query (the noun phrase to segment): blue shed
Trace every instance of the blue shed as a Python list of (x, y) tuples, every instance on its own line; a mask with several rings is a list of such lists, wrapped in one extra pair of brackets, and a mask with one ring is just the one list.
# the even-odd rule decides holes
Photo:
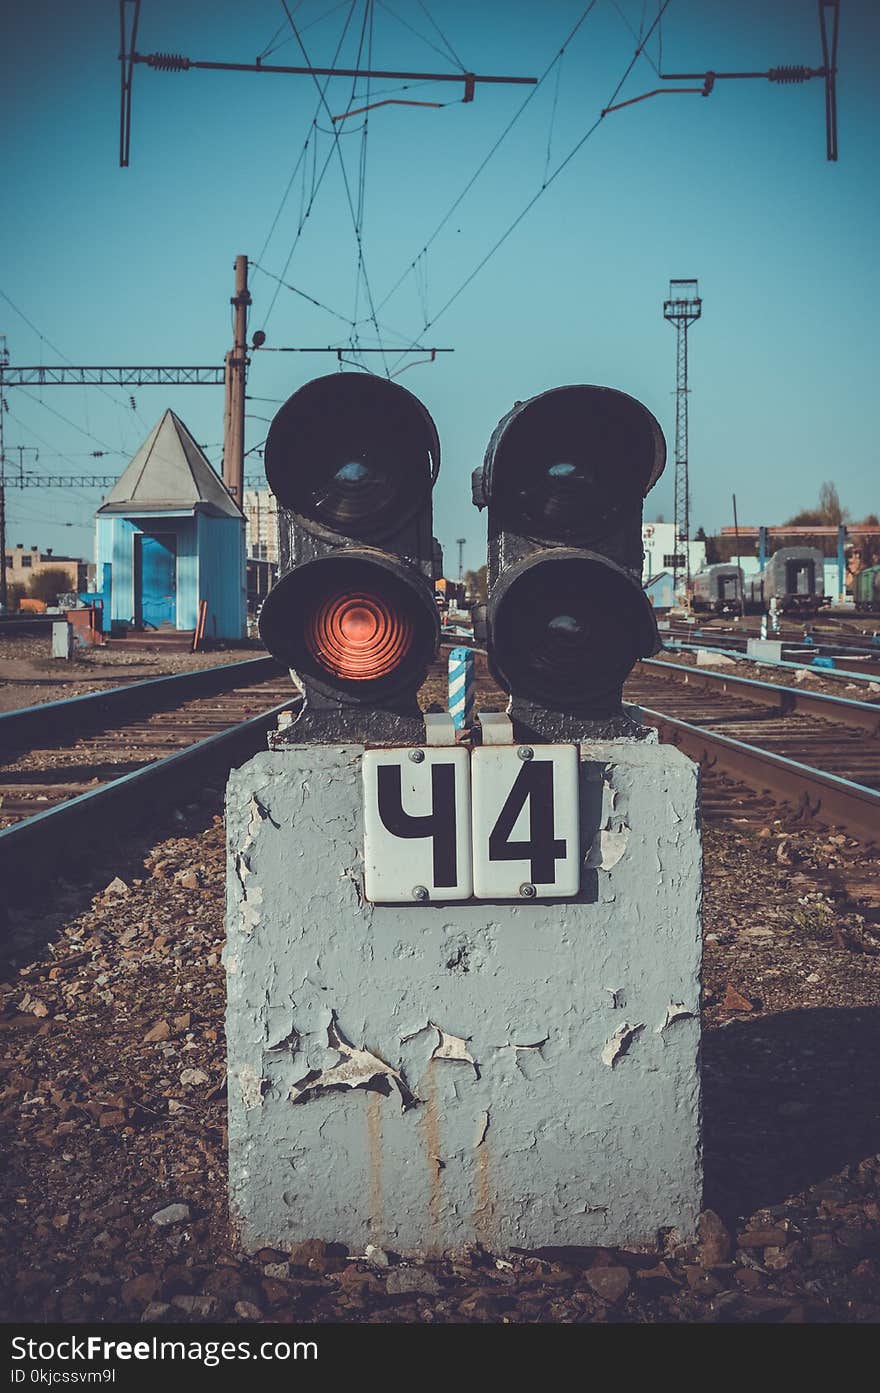
[(673, 576), (669, 571), (660, 571), (643, 584), (643, 588), (650, 602), (655, 609), (666, 610), (672, 607), (674, 603)]
[(246, 636), (245, 518), (180, 418), (170, 409), (165, 412), (97, 512), (96, 558), (100, 575), (103, 562), (112, 563), (112, 620), (139, 628), (170, 628), (195, 631), (200, 601), (207, 601), (206, 638), (240, 639)]

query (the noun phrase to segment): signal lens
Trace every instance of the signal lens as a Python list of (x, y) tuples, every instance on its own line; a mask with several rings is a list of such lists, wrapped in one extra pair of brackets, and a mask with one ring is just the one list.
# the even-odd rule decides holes
[(313, 658), (332, 675), (351, 681), (375, 680), (386, 676), (394, 670), (411, 650), (414, 635), (412, 623), (408, 616), (398, 613), (379, 595), (366, 593), (355, 594), (335, 592), (328, 595), (307, 623), (304, 635), (306, 645)]
[(439, 466), (439, 444), (433, 420), (419, 400), (400, 385), (372, 375), (342, 373), (312, 380), (293, 394), (275, 416), (266, 441), (265, 466), (269, 484), (282, 507), (290, 509), (312, 531), (326, 530), (357, 539), (376, 538), (396, 530), (424, 504)]
[(640, 402), (614, 389), (583, 385), (553, 389), (515, 407), (496, 430), (486, 455), (492, 498), (499, 507), (501, 527), (531, 538), (586, 544), (606, 532), (654, 483), (665, 463), (665, 442), (656, 420)]
[(560, 556), (545, 553), (516, 575), (495, 604), (492, 651), (495, 667), (508, 688), (531, 699), (564, 709), (583, 710), (600, 705), (607, 694), (616, 692), (637, 659), (655, 650), (656, 638), (650, 606), (637, 582), (604, 558), (589, 556)]
[(439, 640), (439, 619), (433, 593), (425, 580), (377, 552), (349, 552), (328, 554), (303, 563), (281, 577), (263, 602), (259, 625), (261, 637), (274, 656), (313, 685), (315, 689), (351, 705), (361, 704), (409, 685), (418, 686), (435, 654)]

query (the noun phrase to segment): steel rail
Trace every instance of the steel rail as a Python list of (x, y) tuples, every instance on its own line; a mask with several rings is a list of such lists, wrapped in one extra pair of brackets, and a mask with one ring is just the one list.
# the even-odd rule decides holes
[(807, 670), (823, 680), (842, 680), (868, 683), (877, 681), (877, 674), (836, 668), (813, 668), (809, 662), (796, 662), (783, 659), (778, 660), (763, 656), (759, 657), (747, 654), (744, 650), (731, 649), (706, 643), (690, 644), (675, 639), (663, 646), (668, 651), (694, 652), (705, 651), (718, 653), (723, 656), (760, 666), (766, 666), (796, 670)]
[(705, 669), (686, 667), (656, 659), (642, 659), (639, 667), (662, 670), (664, 677), (680, 681), (685, 685), (717, 690), (763, 704), (768, 701), (778, 706), (780, 714), (800, 713), (862, 730), (875, 737), (880, 735), (880, 705), (823, 693), (809, 692), (796, 688), (730, 674), (712, 672)]
[(677, 746), (702, 766), (725, 773), (760, 792), (768, 791), (785, 801), (795, 801), (800, 816), (812, 818), (826, 826), (842, 827), (853, 837), (870, 843), (880, 840), (880, 792), (733, 738), (669, 716), (640, 704), (640, 711), (647, 724), (655, 726), (664, 740)]
[(38, 704), (0, 714), (0, 748), (16, 748), (20, 743), (34, 738), (51, 738), (53, 745), (71, 736), (80, 728), (96, 719), (150, 707), (157, 697), (160, 708), (166, 697), (176, 702), (234, 687), (237, 682), (283, 674), (284, 668), (273, 657), (257, 657), (233, 663), (219, 665), (112, 687), (74, 697)]
[(32, 884), (32, 871), (36, 868), (39, 885), (52, 884), (52, 874), (66, 861), (81, 859), (91, 847), (103, 844), (108, 831), (129, 830), (157, 812), (157, 795), (202, 783), (208, 772), (220, 765), (224, 772), (263, 747), (264, 737), (279, 715), (299, 700), (298, 693), (292, 691), (291, 698), (171, 754), (0, 830), (0, 881), (10, 901), (24, 897)]

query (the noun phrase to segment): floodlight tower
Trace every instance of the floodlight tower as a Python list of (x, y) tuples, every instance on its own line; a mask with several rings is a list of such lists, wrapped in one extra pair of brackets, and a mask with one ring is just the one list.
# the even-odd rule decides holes
[(689, 326), (702, 315), (697, 279), (672, 279), (669, 284), (669, 293), (663, 308), (664, 318), (676, 326), (676, 397), (674, 507), (673, 592), (677, 594), (680, 569), (679, 556), (683, 554), (686, 595), (690, 594), (689, 533), (688, 439), (687, 331)]
[(463, 549), (466, 542), (466, 538), (457, 538), (457, 544), (459, 553), (458, 560), (458, 580), (461, 584), (463, 577)]

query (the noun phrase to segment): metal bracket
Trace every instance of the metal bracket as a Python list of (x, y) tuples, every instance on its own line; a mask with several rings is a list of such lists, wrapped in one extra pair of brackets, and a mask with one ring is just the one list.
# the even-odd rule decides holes
[(505, 713), (490, 713), (484, 712), (477, 715), (477, 719), (482, 729), (482, 745), (505, 745), (512, 744), (514, 739), (513, 726), (509, 716)]
[(456, 730), (451, 716), (447, 713), (427, 713), (424, 718), (425, 724), (425, 746), (450, 746), (456, 744)]

